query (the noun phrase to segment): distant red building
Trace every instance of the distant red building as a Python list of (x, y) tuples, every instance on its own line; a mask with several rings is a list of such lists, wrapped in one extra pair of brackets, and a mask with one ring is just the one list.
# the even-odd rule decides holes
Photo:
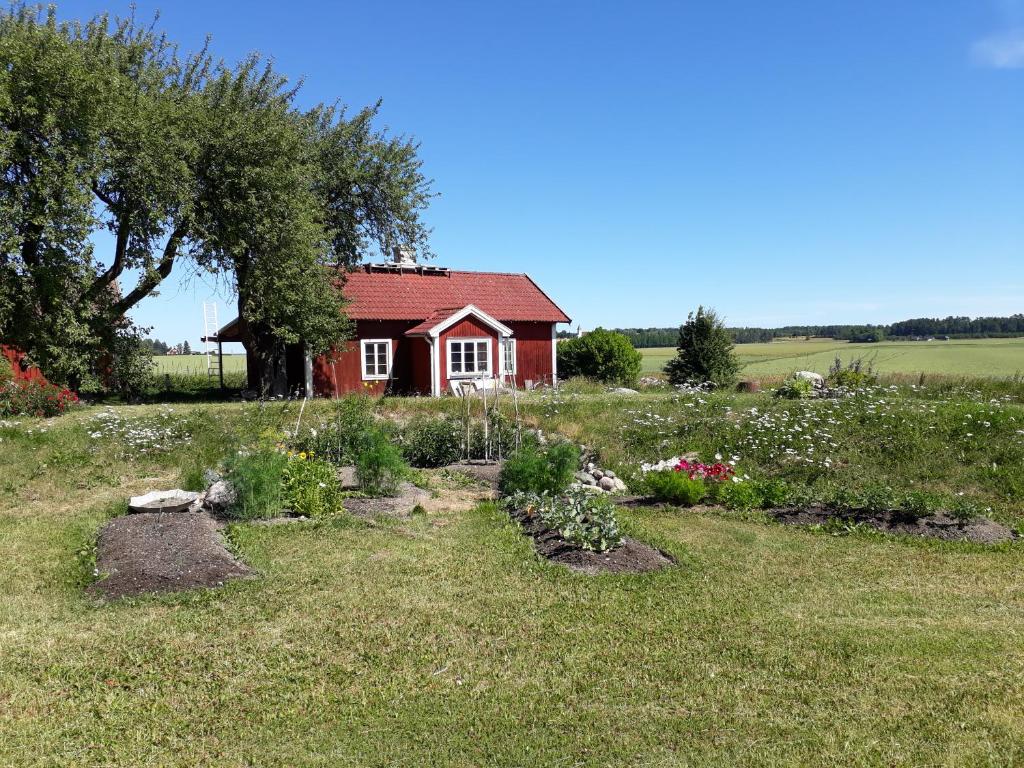
[[(348, 275), (342, 292), (349, 303), (344, 311), (355, 324), (355, 337), (333, 355), (309, 359), (300, 344), (286, 346), (286, 365), (289, 390), (303, 389), (310, 395), (330, 397), (356, 391), (439, 396), (466, 380), (486, 387), (495, 381), (522, 387), (556, 382), (556, 326), (571, 320), (526, 274), (457, 271), (408, 263), (370, 264)], [(242, 341), (237, 318), (218, 332), (219, 342)], [(250, 369), (250, 382), (256, 378)]]

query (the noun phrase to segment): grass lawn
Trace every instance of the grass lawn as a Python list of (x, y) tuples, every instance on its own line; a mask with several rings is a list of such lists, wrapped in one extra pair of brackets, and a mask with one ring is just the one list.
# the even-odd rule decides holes
[[(990, 548), (858, 534), (839, 536), (767, 524), (755, 513), (665, 509), (623, 513), (628, 533), (673, 553), (679, 567), (643, 576), (581, 576), (537, 560), (528, 542), (493, 505), (399, 521), (353, 521), (274, 527), (239, 524), (228, 529), (231, 546), (261, 577), (215, 590), (97, 605), (83, 595), (94, 532), (134, 492), (169, 486), (259, 435), (296, 423), (297, 404), (118, 407), (119, 427), (99, 437), (95, 407), (52, 421), (18, 419), (0, 426), (0, 591), (0, 765), (318, 766), (729, 765), (1007, 765), (1024, 760), (1024, 550), (1017, 545)], [(803, 409), (765, 397), (649, 395), (621, 398), (570, 391), (530, 395), (521, 404), (531, 421), (584, 438), (625, 474), (636, 457), (691, 444), (701, 450), (724, 439), (741, 409)], [(1013, 441), (1024, 407), (1013, 397), (994, 407), (986, 397), (944, 395), (920, 400), (881, 394), (907, 422), (953, 430), (965, 416), (999, 411), (990, 437), (955, 438), (947, 464), (965, 464), (958, 478), (982, 498), (1002, 498), (1001, 516), (1020, 521), (1017, 480), (986, 473), (982, 455), (1019, 462), (1022, 447)], [(858, 459), (873, 472), (884, 472), (890, 457), (871, 444), (895, 417), (867, 416), (868, 402), (846, 429), (864, 432), (863, 442), (836, 448), (836, 461)], [(406, 412), (451, 410), (457, 402), (385, 400), (380, 409)], [(330, 402), (307, 406), (304, 424), (330, 413)], [(675, 419), (664, 437), (647, 419)], [(130, 440), (149, 440), (146, 454), (125, 449)], [(761, 467), (759, 449), (750, 449), (750, 467)]]
[[(737, 356), (743, 365), (743, 376), (785, 376), (797, 370), (809, 370), (825, 373), (837, 355), (847, 361), (860, 356), (880, 373), (937, 374), (976, 376), (1012, 376), (1024, 373), (1024, 338), (1007, 339), (976, 339), (922, 342), (884, 342), (873, 344), (854, 344), (830, 339), (784, 340), (763, 343), (735, 345)], [(660, 371), (666, 362), (675, 355), (675, 348), (652, 348), (640, 350), (644, 354), (643, 369), (647, 373)]]

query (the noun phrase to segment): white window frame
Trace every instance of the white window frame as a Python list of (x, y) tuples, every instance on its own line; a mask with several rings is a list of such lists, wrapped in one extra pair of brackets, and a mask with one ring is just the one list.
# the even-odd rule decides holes
[[(360, 339), (360, 367), (362, 380), (367, 381), (376, 381), (385, 380), (390, 379), (393, 365), (392, 344), (392, 339)], [(367, 372), (366, 359), (366, 349), (368, 345), (378, 345), (381, 344), (386, 344), (386, 373), (382, 374), (376, 373), (371, 374)]]
[[(517, 345), (515, 337), (502, 337), (501, 356), (502, 375), (509, 374), (515, 375), (517, 372)], [(506, 369), (506, 365), (508, 361), (505, 355), (507, 346), (511, 354), (511, 368)]]
[[(447, 378), (451, 379), (474, 378), (490, 378), (493, 374), (493, 356), (492, 337), (454, 337), (446, 339), (446, 360)], [(476, 370), (469, 372), (458, 372), (452, 370), (452, 348), (454, 344), (473, 344), (474, 368), (476, 367), (476, 344), (486, 342), (487, 371)], [(464, 361), (464, 346), (460, 351)]]

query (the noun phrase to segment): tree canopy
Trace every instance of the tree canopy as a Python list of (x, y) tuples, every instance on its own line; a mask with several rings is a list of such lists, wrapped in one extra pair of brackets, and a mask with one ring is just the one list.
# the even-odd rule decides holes
[[(175, 268), (192, 269), (222, 277), (237, 293), (244, 336), (267, 374), (259, 384), (265, 393), (281, 386), (284, 344), (302, 340), (311, 354), (326, 351), (346, 336), (338, 269), (353, 265), (375, 249), (410, 247), (429, 257), (428, 232), (420, 217), (432, 194), (413, 141), (374, 127), (380, 104), (351, 113), (340, 105), (297, 106), (297, 89), (257, 55), (230, 66), (214, 58), (208, 48), (186, 55), (151, 25), (101, 15), (85, 23), (60, 21), (55, 11), (17, 4), (0, 17), (0, 163), (0, 340), (23, 349), (53, 379), (76, 386), (100, 386), (107, 356), (137, 334), (126, 314), (144, 298), (153, 295)], [(96, 254), (92, 235), (105, 230), (111, 234), (112, 252)]]
[(667, 363), (664, 370), (672, 384), (696, 383), (701, 384), (708, 382), (721, 387), (733, 384), (740, 368), (734, 354), (731, 336), (714, 310), (700, 306), (696, 313), (689, 313), (687, 320), (679, 329), (677, 345), (677, 356)]

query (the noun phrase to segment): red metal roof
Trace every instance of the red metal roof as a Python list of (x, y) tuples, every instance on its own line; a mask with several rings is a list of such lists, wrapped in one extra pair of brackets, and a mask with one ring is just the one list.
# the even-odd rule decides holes
[(455, 271), (432, 269), (383, 269), (366, 267), (346, 275), (343, 293), (349, 302), (345, 309), (346, 316), (356, 320), (428, 320), (448, 311), (471, 304), (500, 321), (570, 322), (570, 318), (525, 274)]

